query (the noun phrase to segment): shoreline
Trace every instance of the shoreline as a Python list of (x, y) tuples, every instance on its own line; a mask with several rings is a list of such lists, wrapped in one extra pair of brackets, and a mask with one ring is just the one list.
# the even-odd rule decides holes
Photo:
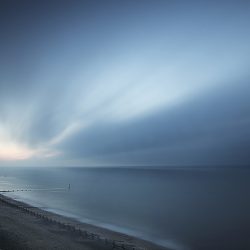
[[(73, 238), (77, 239), (77, 244), (82, 245), (81, 250), (86, 244), (86, 249), (109, 249), (140, 250), (166, 250), (167, 248), (159, 246), (151, 242), (131, 236), (93, 225), (77, 221), (77, 220), (51, 212), (42, 209), (28, 204), (20, 201), (15, 200), (7, 196), (0, 194), (0, 198), (1, 208), (5, 207), (5, 210), (12, 209), (14, 213), (20, 221), (21, 219), (20, 224), (25, 224), (26, 220), (21, 217), (32, 217), (37, 220), (34, 223), (38, 222), (40, 227), (38, 230), (42, 229), (46, 230), (46, 227), (51, 226), (55, 232), (53, 237), (58, 236), (58, 232), (63, 231), (64, 234), (67, 234), (68, 238), (68, 244), (70, 244), (70, 239)], [(0, 228), (4, 227), (4, 222), (0, 221)], [(44, 249), (48, 249), (48, 246), (44, 248), (42, 246), (38, 249)], [(68, 249), (75, 249), (77, 246), (72, 247)], [(5, 212), (8, 218), (8, 212), (10, 213), (10, 211)], [(32, 222), (28, 226), (32, 228)], [(40, 239), (40, 246), (43, 242)], [(93, 248), (88, 248), (90, 244)], [(38, 236), (42, 238), (42, 234)], [(44, 238), (45, 242), (48, 239)], [(10, 249), (16, 249), (14, 248), (7, 248)], [(18, 234), (21, 232), (15, 232)]]

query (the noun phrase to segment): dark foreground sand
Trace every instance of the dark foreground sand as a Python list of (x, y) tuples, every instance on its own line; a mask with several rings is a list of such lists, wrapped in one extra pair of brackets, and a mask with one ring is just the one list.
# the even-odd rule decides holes
[(77, 249), (86, 250), (127, 249), (128, 250), (161, 250), (165, 249), (145, 241), (141, 240), (122, 234), (114, 232), (87, 224), (77, 222), (77, 221), (33, 207), (21, 202), (15, 201), (0, 194), (0, 250), (6, 250), (10, 249), (25, 250), (33, 249), (37, 250), (42, 249), (79, 250)]

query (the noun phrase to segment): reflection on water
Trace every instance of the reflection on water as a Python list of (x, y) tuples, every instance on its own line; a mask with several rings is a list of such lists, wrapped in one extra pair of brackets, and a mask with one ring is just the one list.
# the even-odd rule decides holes
[(27, 188), (34, 189), (29, 192), (22, 192), (8, 193), (9, 196), (27, 201), (31, 203), (59, 213), (74, 217), (80, 220), (93, 223), (152, 240), (166, 246), (178, 249), (250, 249), (250, 239), (248, 235), (250, 227), (250, 199), (249, 195), (250, 187), (250, 170), (240, 168), (232, 169), (196, 169), (192, 168), (182, 169), (175, 169), (171, 168), (154, 170), (146, 169), (79, 168), (0, 168), (0, 190)]

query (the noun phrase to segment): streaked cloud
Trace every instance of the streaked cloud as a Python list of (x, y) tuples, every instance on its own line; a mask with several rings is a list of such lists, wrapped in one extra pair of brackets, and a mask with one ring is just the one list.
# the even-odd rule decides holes
[[(7, 2), (2, 5), (1, 26), (5, 35), (0, 46), (2, 56), (0, 60), (1, 71), (0, 82), (0, 159), (27, 162), (34, 164), (55, 165), (70, 162), (78, 165), (93, 164), (191, 164), (197, 162), (201, 164), (225, 164), (230, 161), (229, 152), (234, 151), (238, 162), (245, 163), (249, 160), (245, 154), (235, 149), (235, 144), (240, 148), (248, 144), (250, 136), (247, 129), (249, 113), (246, 108), (249, 104), (248, 100), (250, 37), (249, 27), (250, 21), (250, 5), (246, 2), (223, 1), (219, 3), (183, 3), (160, 1), (154, 1), (120, 3), (113, 1), (102, 4), (92, 1), (72, 2), (57, 4), (44, 1), (44, 4), (26, 3), (22, 5), (16, 3), (17, 15), (13, 12), (12, 8)], [(220, 156), (216, 155), (215, 148), (220, 152)]]

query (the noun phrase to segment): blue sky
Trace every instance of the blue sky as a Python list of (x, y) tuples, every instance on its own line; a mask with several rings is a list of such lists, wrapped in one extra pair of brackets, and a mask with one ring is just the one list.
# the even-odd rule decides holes
[(250, 127), (250, 78), (249, 74), (250, 58), (250, 5), (248, 1), (110, 1), (1, 1), (0, 86), (0, 165), (45, 166), (158, 165), (214, 165), (249, 165)]

